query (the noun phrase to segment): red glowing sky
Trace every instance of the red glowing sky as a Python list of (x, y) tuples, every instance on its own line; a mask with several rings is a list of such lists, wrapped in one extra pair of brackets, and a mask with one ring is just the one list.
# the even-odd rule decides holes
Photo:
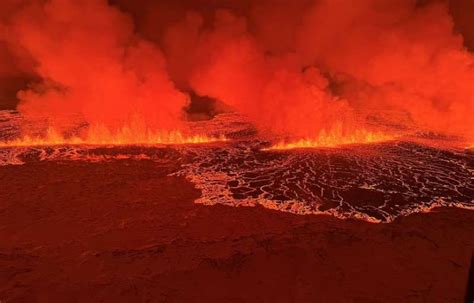
[(184, 118), (183, 108), (190, 103), (189, 92), (219, 100), (249, 117), (259, 128), (298, 137), (310, 137), (319, 132), (341, 126), (349, 132), (359, 128), (367, 113), (375, 111), (396, 111), (406, 113), (412, 123), (423, 129), (474, 138), (470, 119), (474, 113), (474, 55), (469, 51), (474, 45), (474, 38), (469, 13), (474, 7), (473, 1), (362, 0), (357, 2), (341, 0), (182, 1), (177, 4), (156, 1), (54, 0), (7, 0), (0, 3), (0, 108), (17, 107), (24, 116), (33, 120), (39, 117), (48, 119), (52, 125), (60, 126), (69, 115), (78, 115), (88, 123), (104, 125), (112, 129), (138, 121), (150, 129), (177, 129)]

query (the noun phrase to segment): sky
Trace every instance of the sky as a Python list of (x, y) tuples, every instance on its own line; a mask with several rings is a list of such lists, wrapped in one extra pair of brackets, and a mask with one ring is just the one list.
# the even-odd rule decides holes
[(46, 117), (53, 124), (59, 124), (69, 114), (80, 114), (87, 123), (97, 123), (113, 129), (131, 123), (142, 123), (144, 128), (161, 129), (177, 128), (185, 117), (185, 111), (197, 96), (213, 99), (248, 116), (260, 129), (302, 137), (336, 128), (354, 130), (373, 111), (405, 111), (413, 124), (432, 131), (474, 137), (474, 132), (469, 125), (474, 106), (474, 94), (471, 84), (474, 79), (474, 28), (471, 14), (474, 10), (474, 0), (441, 1), (431, 0), (362, 0), (358, 2), (342, 0), (184, 0), (180, 1), (124, 0), (5, 0), (0, 5), (0, 109), (17, 109), (31, 119)]

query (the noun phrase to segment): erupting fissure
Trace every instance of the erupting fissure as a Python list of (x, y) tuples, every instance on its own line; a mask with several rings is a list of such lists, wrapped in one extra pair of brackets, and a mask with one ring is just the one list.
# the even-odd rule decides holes
[[(16, 92), (16, 108), (28, 123), (41, 119), (47, 120), (47, 125), (59, 130), (69, 123), (68, 115), (80, 116), (87, 125), (105, 125), (80, 136), (61, 136), (55, 130), (43, 137), (28, 136), (1, 145), (98, 144), (178, 144), (211, 142), (224, 139), (190, 134), (180, 127), (186, 118), (186, 110), (195, 105), (189, 94), (218, 100), (217, 105), (206, 113), (230, 109), (248, 117), (259, 131), (269, 131), (272, 135), (298, 139), (276, 143), (271, 149), (323, 147), (386, 141), (395, 138), (391, 134), (363, 129), (370, 112), (396, 112), (388, 124), (398, 129), (419, 129), (472, 141), (474, 132), (471, 121), (474, 111), (474, 56), (461, 30), (457, 28), (447, 1), (387, 0), (334, 1), (330, 0), (258, 1), (204, 1), (204, 8), (183, 0), (176, 5), (161, 1), (140, 1), (136, 4), (125, 0), (22, 0), (0, 2), (0, 79), (21, 78), (24, 84), (7, 90)], [(138, 115), (144, 129), (130, 130), (127, 126), (134, 115)], [(344, 124), (344, 131), (331, 130), (337, 124)], [(382, 121), (374, 129), (383, 129)]]
[(351, 133), (347, 134), (342, 133), (339, 129), (334, 129), (329, 132), (323, 131), (315, 138), (306, 138), (294, 140), (283, 140), (264, 150), (283, 150), (294, 149), (317, 148), (332, 148), (346, 145), (361, 144), (366, 144), (384, 142), (393, 140), (398, 137), (395, 135), (390, 135), (382, 132), (370, 131), (363, 129), (357, 130)]
[(2, 142), (0, 142), (0, 147), (17, 147), (40, 146), (69, 145), (170, 145), (193, 144), (200, 144), (227, 141), (226, 137), (222, 135), (218, 136), (198, 135), (186, 135), (177, 130), (173, 131), (138, 131), (125, 127), (116, 132), (110, 132), (107, 128), (95, 127), (88, 131), (84, 137), (76, 136), (66, 137), (52, 128), (48, 129), (45, 136), (24, 136), (20, 138)]

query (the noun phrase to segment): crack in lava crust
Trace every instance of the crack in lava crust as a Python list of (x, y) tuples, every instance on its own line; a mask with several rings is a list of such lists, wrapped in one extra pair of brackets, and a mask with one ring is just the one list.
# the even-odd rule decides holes
[(341, 218), (355, 218), (373, 222), (390, 222), (399, 216), (419, 212), (425, 212), (440, 206), (451, 206), (474, 209), (473, 154), (435, 149), (408, 142), (389, 143), (332, 150), (323, 150), (288, 152), (265, 152), (247, 142), (216, 150), (212, 153), (196, 150), (198, 161), (186, 166), (185, 175), (203, 192), (203, 196), (197, 202), (210, 205), (221, 204), (236, 206), (250, 206), (261, 205), (268, 208), (300, 214), (328, 214)]
[[(222, 115), (213, 120), (195, 124), (196, 129), (213, 129), (236, 141), (230, 142), (220, 142), (198, 146), (179, 146), (157, 147), (135, 146), (96, 147), (92, 146), (67, 146), (0, 148), (0, 165), (28, 165), (37, 161), (56, 161), (79, 160), (93, 162), (97, 161), (142, 160), (177, 164), (181, 168), (171, 174), (184, 176), (202, 191), (202, 197), (195, 202), (209, 205), (222, 204), (232, 206), (252, 206), (261, 205), (267, 208), (299, 214), (326, 214), (341, 218), (353, 218), (373, 222), (390, 222), (398, 217), (420, 212), (426, 212), (441, 206), (474, 209), (474, 154), (472, 150), (441, 149), (411, 142), (398, 141), (333, 149), (295, 150), (279, 151), (263, 150), (268, 144), (255, 136), (254, 130), (236, 115)], [(0, 124), (0, 134), (8, 134), (12, 128), (4, 119)]]

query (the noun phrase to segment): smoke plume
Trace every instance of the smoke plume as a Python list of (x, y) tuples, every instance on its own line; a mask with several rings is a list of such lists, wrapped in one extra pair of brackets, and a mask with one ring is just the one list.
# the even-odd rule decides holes
[(92, 125), (100, 125), (112, 129), (136, 123), (152, 129), (174, 129), (182, 117), (182, 108), (188, 103), (188, 97), (174, 88), (174, 84), (168, 78), (165, 59), (161, 51), (156, 45), (141, 38), (134, 32), (133, 23), (130, 17), (103, 1), (75, 0), (53, 0), (49, 1), (31, 1), (23, 5), (11, 20), (8, 30), (8, 39), (34, 61), (34, 73), (41, 79), (18, 93), (20, 101), (18, 108), (27, 118), (47, 118), (53, 125), (60, 124), (70, 116), (78, 115)]
[[(474, 138), (474, 130), (470, 122), (474, 109), (474, 56), (467, 47), (472, 43), (470, 32), (462, 30), (469, 24), (461, 9), (446, 1), (374, 0), (347, 1), (343, 0), (278, 0), (236, 1), (190, 0), (172, 4), (155, 1), (56, 0), (32, 1), (11, 0), (2, 5), (8, 13), (0, 16), (2, 25), (0, 38), (18, 62), (25, 62), (20, 69), (35, 76), (36, 80), (18, 93), (20, 111), (28, 117), (46, 117), (52, 121), (70, 114), (80, 114), (87, 123), (105, 125), (112, 129), (139, 119), (149, 129), (168, 129), (178, 127), (189, 98), (187, 92), (216, 99), (249, 117), (261, 130), (298, 137), (310, 137), (336, 128), (349, 133), (364, 126), (368, 116), (374, 113), (401, 112), (408, 118), (396, 122), (429, 131)], [(8, 61), (0, 49), (0, 60)]]
[[(216, 10), (211, 27), (207, 29), (200, 14), (192, 13), (170, 28), (165, 36), (165, 44), (175, 76), (181, 83), (185, 78), (191, 87), (199, 93), (220, 99), (252, 117), (257, 123), (276, 131), (301, 136), (307, 136), (341, 123), (350, 129), (370, 111), (398, 111), (406, 113), (418, 127), (434, 131), (473, 136), (473, 129), (468, 122), (473, 113), (474, 96), (471, 84), (474, 80), (473, 55), (464, 47), (462, 36), (454, 32), (454, 24), (446, 4), (437, 2), (421, 4), (414, 1), (387, 1), (365, 0), (356, 2), (320, 0), (316, 1), (296, 1), (289, 5), (286, 1), (263, 1), (254, 6), (247, 17), (238, 16), (229, 11)], [(182, 49), (193, 50), (185, 63), (174, 58), (183, 57)]]

